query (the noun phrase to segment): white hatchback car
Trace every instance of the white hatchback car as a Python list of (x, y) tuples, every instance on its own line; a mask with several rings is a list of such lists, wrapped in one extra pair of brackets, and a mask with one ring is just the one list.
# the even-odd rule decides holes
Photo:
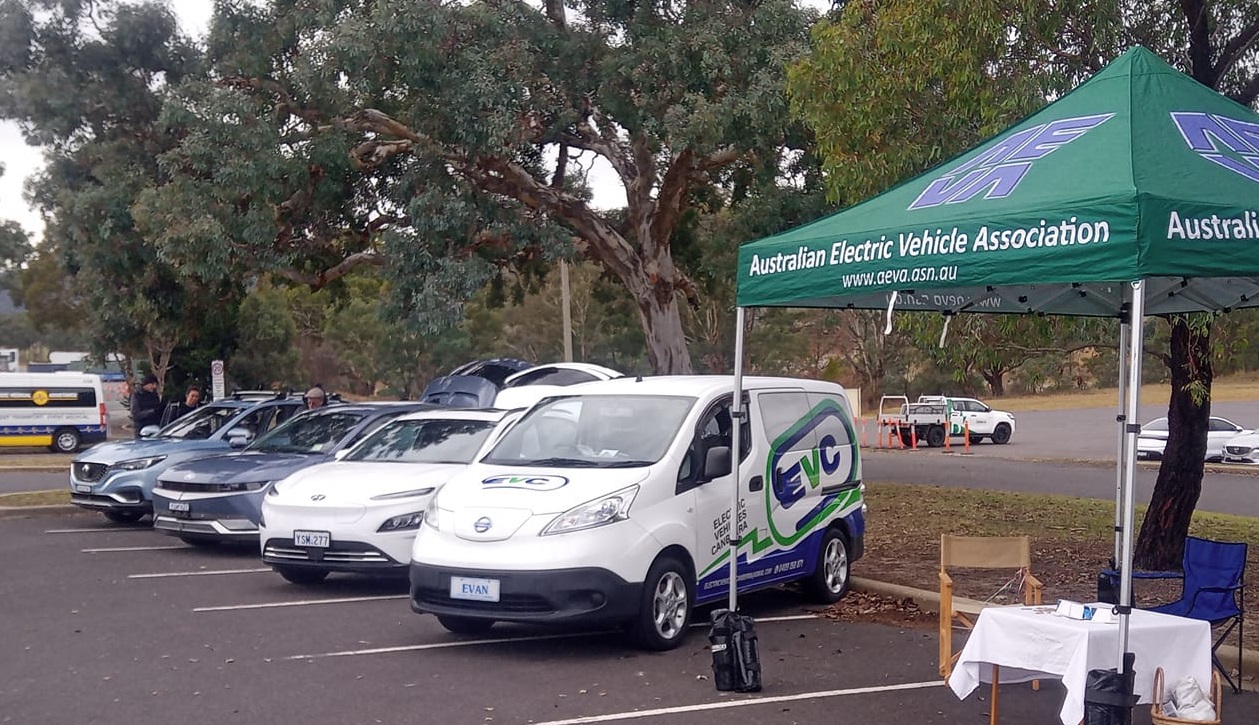
[(518, 415), (499, 410), (446, 409), (414, 413), (394, 419), (350, 450), (339, 460), (304, 469), (274, 484), (263, 499), (259, 532), (263, 561), (293, 584), (317, 583), (336, 571), (388, 576), (407, 576), (413, 541), (430, 497), (455, 473), (459, 472)]
[[(1254, 433), (1254, 430), (1245, 428), (1228, 419), (1212, 416), (1209, 420), (1207, 446), (1205, 460), (1210, 461), (1221, 461), (1224, 456), (1224, 447), (1227, 442), (1240, 435)], [(1162, 417), (1150, 421), (1141, 426), (1137, 442), (1137, 458), (1147, 460), (1160, 460), (1168, 437), (1168, 418)]]
[(1246, 433), (1227, 440), (1223, 447), (1223, 462), (1230, 463), (1259, 464), (1259, 433)]

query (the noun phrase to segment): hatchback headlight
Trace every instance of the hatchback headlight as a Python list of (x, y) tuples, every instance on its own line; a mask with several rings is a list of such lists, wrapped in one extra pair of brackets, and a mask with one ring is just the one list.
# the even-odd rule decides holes
[(424, 496), (434, 492), (436, 488), (430, 487), (418, 489), (384, 494), (371, 497), (371, 501), (383, 501)]
[(630, 507), (640, 488), (634, 485), (599, 499), (578, 506), (558, 516), (543, 529), (541, 535), (558, 534), (589, 529), (627, 519)]
[(127, 471), (147, 469), (165, 460), (168, 456), (153, 456), (151, 457), (140, 458), (121, 461), (112, 465), (111, 468), (118, 470), (125, 470)]
[(424, 512), (413, 512), (392, 517), (383, 522), (377, 531), (380, 532), (387, 532), (411, 530), (418, 529), (425, 517)]
[(440, 531), (440, 509), (437, 503), (437, 498), (435, 495), (429, 502), (422, 516), (422, 523), (430, 527), (436, 531)]

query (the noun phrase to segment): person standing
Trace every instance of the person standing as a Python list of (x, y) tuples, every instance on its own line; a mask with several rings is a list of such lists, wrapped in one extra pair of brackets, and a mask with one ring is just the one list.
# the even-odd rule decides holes
[(134, 433), (136, 440), (141, 437), (140, 431), (147, 426), (160, 425), (163, 407), (160, 395), (157, 391), (158, 381), (155, 375), (149, 374), (143, 378), (140, 388), (133, 393), (130, 404), (130, 410), (134, 428)]
[(161, 422), (163, 426), (172, 421), (182, 417), (200, 407), (202, 392), (198, 385), (192, 384), (187, 387), (184, 400), (179, 402), (173, 402), (165, 406)]
[(307, 410), (322, 407), (326, 402), (326, 393), (320, 384), (314, 384), (306, 393), (303, 397)]

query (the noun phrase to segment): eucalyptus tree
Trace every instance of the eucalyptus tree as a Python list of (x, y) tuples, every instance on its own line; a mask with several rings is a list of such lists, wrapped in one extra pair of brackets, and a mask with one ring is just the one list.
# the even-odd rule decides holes
[[(812, 56), (792, 68), (789, 81), (794, 110), (817, 134), (832, 197), (845, 203), (859, 200), (948, 158), (1055, 97), (1134, 43), (1145, 45), (1199, 81), (1250, 107), (1259, 93), (1259, 3), (1254, 0), (1156, 0), (1076, 0), (1071, 2), (978, 0), (960, 5), (943, 0), (869, 0), (841, 3), (834, 15), (814, 29)], [(1171, 376), (1170, 433), (1154, 494), (1137, 539), (1135, 554), (1137, 566), (1160, 569), (1176, 568), (1201, 486), (1212, 377), (1210, 316), (1171, 316), (1169, 349), (1161, 357)]]
[(192, 42), (181, 34), (171, 10), (163, 3), (62, 2), (54, 0), (0, 0), (0, 118), (17, 121), (29, 143), (43, 147), (47, 166), (31, 185), (33, 199), (45, 217), (44, 247), (59, 254), (58, 263), (71, 281), (97, 357), (114, 352), (147, 358), (150, 369), (162, 379), (177, 348), (197, 339), (203, 321), (239, 295), (239, 285), (216, 281), (205, 285), (184, 275), (137, 227), (131, 211), (140, 192), (164, 182), (157, 156), (175, 146), (181, 131), (159, 121), (164, 93), (200, 70), (200, 56)]
[[(786, 64), (805, 50), (812, 13), (786, 1), (683, 0), (671, 3), (626, 3), (614, 0), (547, 1), (540, 6), (515, 0), (325, 0), (300, 3), (276, 0), (262, 5), (242, 1), (218, 3), (208, 42), (214, 82), (190, 85), (166, 111), (170, 122), (197, 128), (164, 160), (173, 180), (144, 199), (146, 229), (161, 239), (165, 253), (206, 275), (263, 271), (318, 287), (363, 266), (380, 266), (388, 277), (394, 313), (429, 328), (457, 320), (470, 295), (503, 269), (515, 280), (558, 258), (576, 256), (591, 260), (624, 285), (634, 302), (651, 364), (658, 373), (692, 370), (679, 305), (699, 305), (701, 293), (672, 257), (673, 236), (699, 189), (728, 195), (742, 172), (777, 168), (789, 118), (783, 87)], [(596, 160), (627, 196), (624, 212), (610, 216), (591, 204), (591, 173)]]

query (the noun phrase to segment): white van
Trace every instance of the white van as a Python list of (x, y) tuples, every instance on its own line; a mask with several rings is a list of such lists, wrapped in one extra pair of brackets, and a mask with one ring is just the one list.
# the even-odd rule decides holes
[[(485, 632), (495, 621), (624, 624), (644, 648), (666, 650), (682, 643), (694, 607), (728, 596), (729, 514), (733, 496), (731, 466), (733, 378), (726, 376), (670, 376), (604, 381), (572, 386), (532, 407), (483, 458), (452, 479), (431, 499), (413, 547), (410, 573), (412, 610), (434, 613), (448, 630), (463, 633)], [(810, 380), (744, 377), (745, 422), (741, 425), (739, 591), (801, 579), (819, 602), (837, 601), (848, 591), (850, 564), (862, 555), (865, 511), (859, 454), (849, 404), (841, 385)]]
[(64, 371), (44, 373), (0, 373), (0, 446), (47, 446), (56, 452), (73, 452), (85, 444), (91, 444), (107, 440), (108, 418), (101, 380), (98, 375)]

